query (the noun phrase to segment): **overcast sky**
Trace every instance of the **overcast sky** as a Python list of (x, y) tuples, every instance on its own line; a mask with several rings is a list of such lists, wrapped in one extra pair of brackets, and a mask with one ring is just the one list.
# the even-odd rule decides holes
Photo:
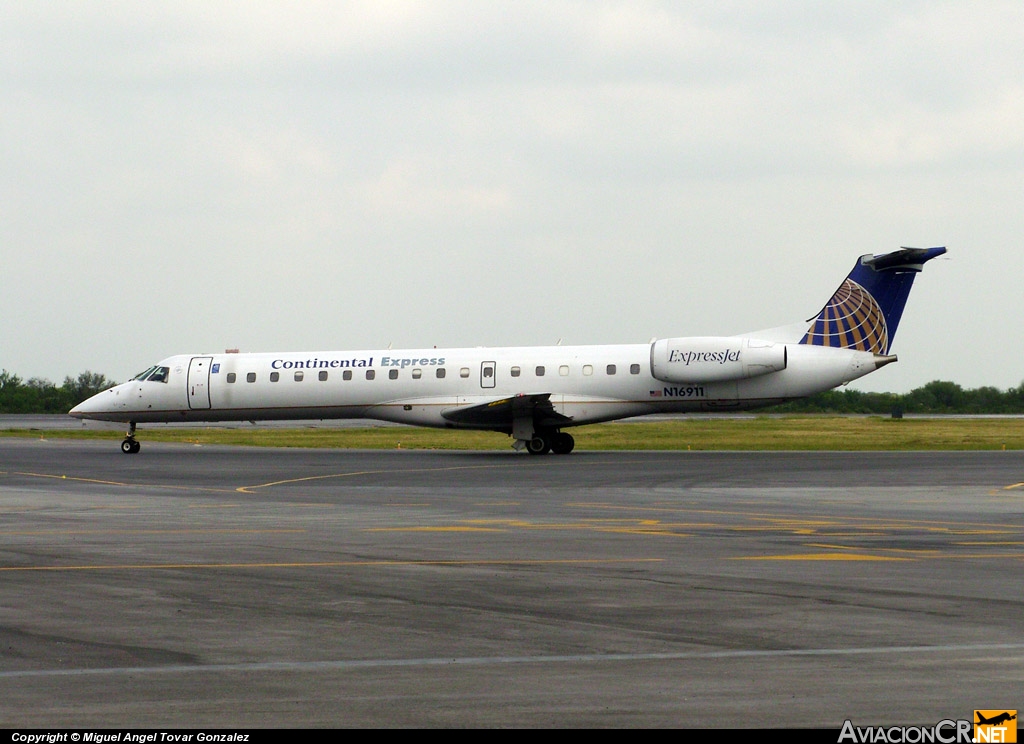
[(1024, 4), (1017, 2), (753, 2), (238, 2), (46, 2), (0, 3), (0, 251), (0, 369), (60, 381), (87, 369), (121, 380), (174, 353), (504, 345), (647, 342), (653, 336), (732, 335), (814, 316), (862, 254), (945, 244), (950, 250), (919, 276), (893, 348), (901, 360), (853, 384), (860, 389), (904, 392), (934, 379), (1008, 388), (1024, 381)]

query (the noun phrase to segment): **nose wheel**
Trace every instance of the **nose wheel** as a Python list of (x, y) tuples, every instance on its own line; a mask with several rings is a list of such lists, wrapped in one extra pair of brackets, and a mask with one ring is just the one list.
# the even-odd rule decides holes
[(136, 429), (136, 425), (135, 422), (130, 422), (128, 430), (124, 439), (121, 444), (121, 451), (125, 454), (135, 454), (139, 452), (141, 448), (141, 444), (134, 437)]

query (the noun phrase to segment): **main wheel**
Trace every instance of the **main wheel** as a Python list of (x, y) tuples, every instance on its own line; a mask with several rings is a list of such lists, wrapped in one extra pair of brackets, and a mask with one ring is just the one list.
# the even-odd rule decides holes
[(552, 436), (551, 443), (551, 449), (554, 454), (567, 454), (573, 451), (574, 447), (574, 439), (569, 433), (559, 432)]
[(121, 442), (121, 449), (123, 453), (128, 454), (133, 454), (138, 452), (138, 443), (133, 440), (127, 438)]
[(526, 448), (529, 453), (535, 455), (539, 455), (547, 453), (551, 447), (549, 440), (545, 437), (540, 435), (536, 435), (526, 443)]

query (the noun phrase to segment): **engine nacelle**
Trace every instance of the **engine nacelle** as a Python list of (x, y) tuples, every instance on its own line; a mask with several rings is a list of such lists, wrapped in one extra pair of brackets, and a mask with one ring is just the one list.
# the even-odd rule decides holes
[(744, 379), (784, 370), (787, 365), (787, 353), (785, 344), (740, 337), (690, 337), (658, 340), (651, 345), (651, 368), (654, 377), (665, 382), (690, 383), (706, 383)]

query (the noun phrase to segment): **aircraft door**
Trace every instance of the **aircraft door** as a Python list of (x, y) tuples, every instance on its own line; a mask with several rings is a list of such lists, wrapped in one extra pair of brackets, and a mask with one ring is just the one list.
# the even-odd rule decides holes
[(210, 371), (212, 364), (212, 357), (193, 357), (190, 362), (188, 373), (188, 397), (190, 409), (211, 409), (211, 403), (209, 387), (210, 377)]
[(481, 362), (480, 382), (481, 388), (494, 388), (496, 384), (496, 363), (492, 361)]

